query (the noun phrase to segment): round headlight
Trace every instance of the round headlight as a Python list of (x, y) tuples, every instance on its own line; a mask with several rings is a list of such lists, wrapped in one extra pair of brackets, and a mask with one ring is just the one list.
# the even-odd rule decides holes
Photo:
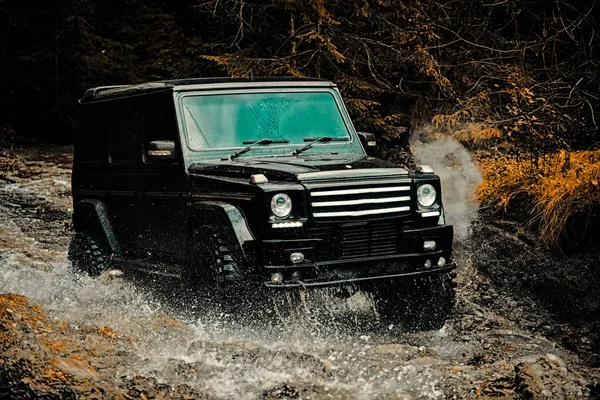
[(273, 196), (271, 200), (271, 207), (272, 213), (276, 216), (281, 218), (286, 217), (291, 213), (292, 207), (292, 202), (289, 196), (283, 193), (280, 193)]
[(436, 197), (436, 190), (431, 184), (425, 184), (418, 187), (417, 192), (417, 199), (419, 204), (424, 207), (429, 207), (435, 203)]

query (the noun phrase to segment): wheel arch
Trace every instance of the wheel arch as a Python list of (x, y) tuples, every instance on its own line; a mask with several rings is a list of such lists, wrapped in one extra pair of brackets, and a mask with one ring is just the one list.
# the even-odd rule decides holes
[(192, 238), (196, 227), (204, 225), (208, 225), (216, 227), (236, 246), (235, 250), (245, 257), (243, 246), (244, 242), (254, 240), (254, 236), (251, 232), (244, 216), (240, 209), (232, 204), (220, 201), (207, 201), (195, 203), (191, 206), (190, 215), (188, 221), (187, 230), (188, 238)]
[(110, 220), (106, 206), (102, 201), (95, 199), (85, 199), (78, 202), (74, 205), (73, 218), (73, 227), (76, 233), (87, 230), (98, 235), (105, 240), (111, 251), (115, 253), (120, 253), (120, 247), (114, 230)]

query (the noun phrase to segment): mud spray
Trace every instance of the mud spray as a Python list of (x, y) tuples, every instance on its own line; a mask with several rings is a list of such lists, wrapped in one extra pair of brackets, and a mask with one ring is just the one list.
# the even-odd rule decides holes
[[(448, 328), (429, 333), (403, 334), (393, 331), (375, 333), (371, 330), (358, 328), (347, 330), (333, 321), (341, 309), (369, 309), (371, 302), (368, 296), (350, 296), (354, 304), (330, 302), (332, 296), (308, 299), (306, 318), (297, 319), (281, 316), (275, 308), (266, 314), (261, 324), (232, 322), (227, 316), (208, 314), (192, 319), (185, 313), (177, 314), (170, 305), (150, 294), (153, 288), (124, 281), (73, 276), (66, 261), (64, 244), (52, 251), (39, 241), (41, 236), (67, 238), (68, 209), (60, 210), (64, 193), (44, 192), (37, 205), (60, 211), (56, 218), (63, 220), (31, 230), (26, 229), (32, 217), (23, 213), (30, 194), (19, 184), (0, 181), (0, 246), (0, 293), (16, 293), (24, 295), (41, 305), (53, 318), (67, 321), (74, 326), (109, 326), (123, 337), (132, 337), (133, 341), (123, 346), (119, 358), (120, 376), (144, 375), (173, 386), (185, 384), (214, 398), (262, 398), (265, 392), (288, 384), (298, 389), (304, 398), (413, 398), (436, 399), (451, 396), (454, 389), (443, 386), (437, 366), (458, 355), (472, 352), (471, 343), (453, 340)], [(454, 141), (445, 140), (425, 144), (416, 142), (413, 150), (422, 163), (430, 165), (441, 176), (448, 222), (455, 224), (457, 236), (467, 238), (469, 222), (475, 211), (467, 201), (480, 177), (466, 150)], [(59, 170), (59, 178), (68, 181), (67, 171)], [(39, 232), (51, 225), (53, 230)], [(439, 359), (430, 359), (434, 353)]]

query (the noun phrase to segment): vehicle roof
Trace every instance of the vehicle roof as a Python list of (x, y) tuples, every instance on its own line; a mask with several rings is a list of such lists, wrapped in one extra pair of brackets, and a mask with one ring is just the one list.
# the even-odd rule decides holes
[(331, 82), (323, 79), (294, 77), (272, 77), (240, 78), (213, 77), (209, 78), (197, 78), (181, 79), (158, 81), (127, 85), (101, 86), (88, 89), (83, 96), (79, 103), (88, 103), (103, 100), (113, 99), (126, 97), (154, 92), (167, 91), (177, 91), (211, 89), (230, 89), (234, 88), (269, 87), (326, 87), (330, 88), (336, 86)]

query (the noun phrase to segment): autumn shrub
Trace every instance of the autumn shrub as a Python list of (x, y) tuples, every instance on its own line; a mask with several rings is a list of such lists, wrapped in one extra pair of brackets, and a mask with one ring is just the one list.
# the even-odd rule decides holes
[(519, 157), (505, 155), (501, 157), (485, 157), (478, 162), (485, 178), (477, 190), (477, 198), (484, 204), (491, 205), (500, 210), (506, 210), (516, 202), (530, 201), (529, 214), (529, 221), (539, 228), (541, 241), (548, 247), (557, 247), (566, 236), (569, 223), (579, 216), (589, 217), (600, 210), (600, 149), (591, 151), (562, 151), (541, 157)]

